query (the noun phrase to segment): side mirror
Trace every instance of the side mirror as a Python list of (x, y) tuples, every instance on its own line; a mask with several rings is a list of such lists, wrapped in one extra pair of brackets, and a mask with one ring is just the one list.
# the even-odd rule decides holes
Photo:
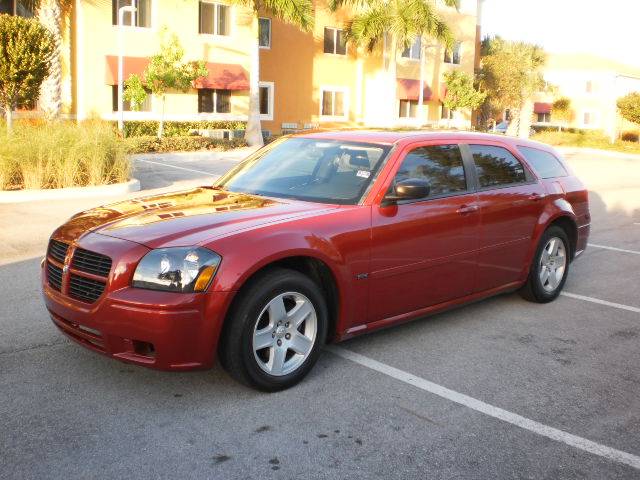
[(398, 182), (395, 187), (395, 192), (386, 195), (384, 201), (387, 204), (393, 203), (404, 200), (414, 200), (424, 198), (428, 196), (430, 192), (430, 186), (427, 180), (416, 178), (410, 178)]

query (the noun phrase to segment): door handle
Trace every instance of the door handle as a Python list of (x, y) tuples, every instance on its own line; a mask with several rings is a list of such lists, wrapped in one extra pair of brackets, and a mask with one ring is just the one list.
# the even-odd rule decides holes
[(456, 210), (456, 213), (463, 215), (469, 214), (475, 212), (479, 210), (479, 206), (475, 205), (462, 205), (461, 207)]
[(534, 201), (538, 201), (545, 197), (543, 196), (545, 195), (538, 193), (532, 193), (532, 194), (528, 196), (528, 200)]

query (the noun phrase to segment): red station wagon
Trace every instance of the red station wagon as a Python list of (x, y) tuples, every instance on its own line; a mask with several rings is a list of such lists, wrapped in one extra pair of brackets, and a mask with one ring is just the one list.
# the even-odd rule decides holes
[(91, 349), (123, 361), (164, 370), (185, 370), (211, 367), (217, 357), (234, 378), (268, 392), (286, 388), (301, 380), (312, 368), (324, 343), (345, 339), (503, 292), (519, 290), (526, 299), (543, 303), (555, 299), (563, 288), (571, 261), (586, 248), (590, 222), (587, 191), (552, 148), (536, 142), (491, 135), (464, 133), (360, 132), (310, 133), (281, 139), (252, 154), (211, 186), (116, 203), (77, 214), (53, 233), (42, 269), (43, 298), (56, 326), (70, 338)]

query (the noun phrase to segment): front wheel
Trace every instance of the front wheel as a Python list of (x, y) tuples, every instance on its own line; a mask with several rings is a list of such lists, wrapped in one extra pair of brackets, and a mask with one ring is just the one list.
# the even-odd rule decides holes
[(563, 229), (553, 225), (545, 231), (541, 238), (533, 260), (527, 282), (520, 292), (525, 299), (539, 303), (548, 303), (558, 297), (564, 285), (569, 271), (570, 253), (568, 237)]
[(328, 320), (326, 302), (318, 285), (308, 277), (296, 271), (284, 269), (274, 269), (256, 278), (241, 292), (227, 320), (220, 346), (220, 360), (225, 369), (236, 379), (252, 387), (267, 391), (276, 391), (290, 387), (302, 380), (315, 363), (325, 340)]

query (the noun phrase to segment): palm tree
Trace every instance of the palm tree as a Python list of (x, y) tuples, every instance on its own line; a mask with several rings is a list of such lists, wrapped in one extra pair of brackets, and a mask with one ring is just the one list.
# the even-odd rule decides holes
[(43, 83), (41, 87), (40, 102), (41, 108), (46, 118), (50, 119), (54, 119), (58, 118), (61, 112), (62, 102), (62, 77), (63, 33), (64, 19), (69, 12), (73, 4), (73, 0), (23, 0), (23, 4), (27, 7), (37, 12), (40, 21), (50, 32), (53, 36), (55, 48), (54, 54), (52, 56), (49, 76)]
[(38, 14), (41, 22), (53, 35), (55, 49), (52, 58), (49, 77), (43, 83), (41, 87), (40, 104), (43, 113), (47, 119), (54, 119), (58, 118), (61, 112), (62, 100), (62, 27), (62, 10), (60, 0), (45, 0), (40, 6)]
[(252, 27), (254, 42), (251, 52), (251, 64), (249, 98), (249, 114), (245, 134), (245, 138), (248, 144), (254, 146), (259, 146), (263, 144), (259, 107), (259, 88), (260, 54), (258, 37), (259, 29), (258, 14), (263, 12), (283, 21), (297, 26), (304, 31), (309, 31), (313, 28), (314, 16), (312, 0), (236, 0), (237, 3), (253, 9)]
[[(390, 113), (389, 118), (395, 118), (396, 92), (396, 62), (398, 50), (403, 50), (413, 44), (417, 37), (421, 37), (421, 44), (426, 44), (426, 39), (430, 38), (445, 44), (446, 48), (450, 48), (453, 42), (453, 35), (447, 24), (440, 18), (435, 5), (435, 0), (329, 0), (330, 9), (334, 11), (341, 7), (352, 7), (354, 15), (347, 28), (347, 38), (359, 46), (366, 46), (370, 52), (383, 42), (387, 42), (389, 57), (385, 65), (388, 81), (389, 97), (395, 101), (389, 103)], [(444, 0), (445, 5), (458, 8), (459, 0)], [(424, 79), (422, 77), (420, 98), (422, 101), (422, 91)], [(423, 57), (425, 49), (421, 48), (421, 53)]]

